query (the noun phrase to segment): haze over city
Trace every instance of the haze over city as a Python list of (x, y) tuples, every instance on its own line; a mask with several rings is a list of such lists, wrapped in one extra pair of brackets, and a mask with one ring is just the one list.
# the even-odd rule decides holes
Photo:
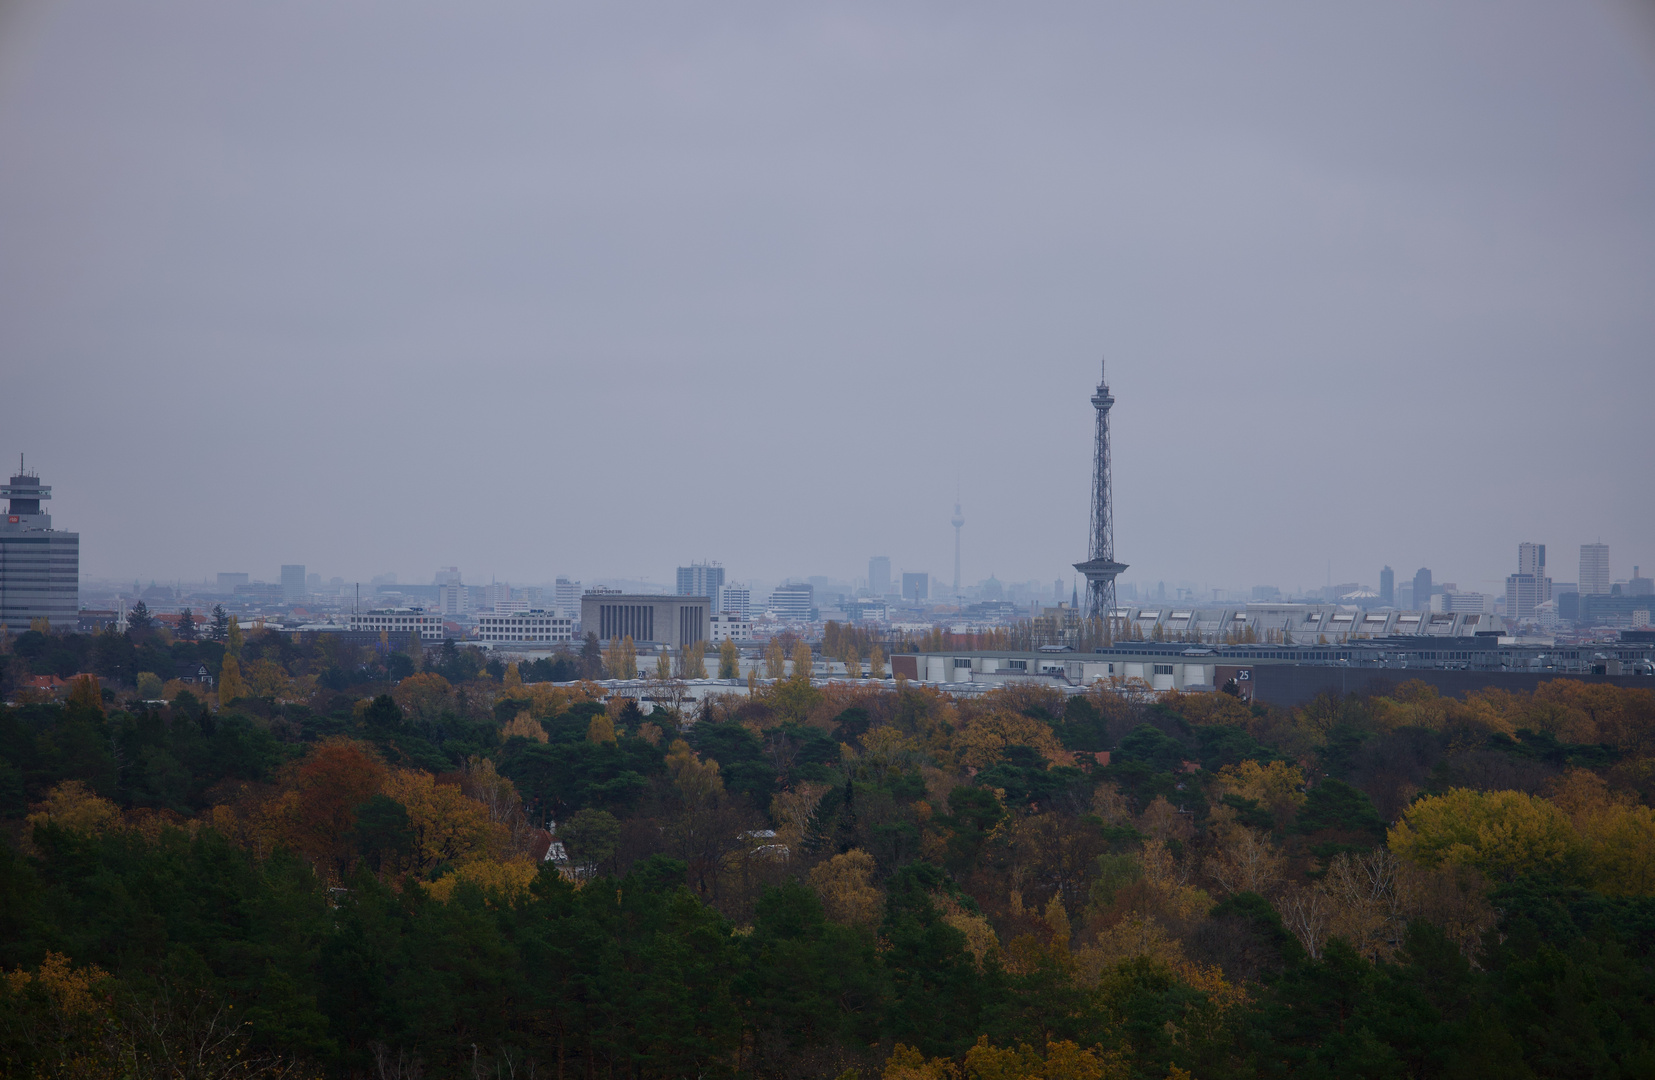
[(229, 569), (272, 580), (284, 562), (357, 581), (392, 570), (412, 582), (455, 564), (470, 581), (621, 577), (662, 581), (690, 558), (719, 558), (737, 577), (860, 576), (870, 554), (890, 554), (895, 568), (948, 574), (956, 491), (964, 508), (964, 579), (1052, 580), (1085, 555), (1091, 414), (1085, 398), (1106, 355), (1114, 394), (1117, 548), (1130, 580), (1233, 587), (1375, 580), (1382, 563), (1498, 589), (1521, 541), (1611, 544), (1619, 577), (1655, 560), (1655, 503), (1644, 497), (1655, 330), (1655, 39), (1637, 7), (1608, 3), (1403, 5), (1360, 11), (1301, 6), (610, 7), (152, 4), (143, 6), (14, 4), (0, 21), (0, 347), (6, 369), (0, 432), (55, 484), (58, 525), (81, 531), (83, 576), (198, 581)]
[(480, 1080), (1295, 1080), (1655, 1075), (1655, 425), (1655, 7), (1647, 0), (835, 4), (0, 0), (0, 1073), (23, 1080)]

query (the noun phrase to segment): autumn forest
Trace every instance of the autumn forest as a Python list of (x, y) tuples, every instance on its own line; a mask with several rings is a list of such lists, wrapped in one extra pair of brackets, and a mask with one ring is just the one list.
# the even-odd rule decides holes
[[(0, 707), (0, 1074), (48, 1077), (541, 1077), (559, 1080), (744, 1077), (856, 1080), (1081, 1080), (1285, 1077), (1651, 1077), (1655, 1058), (1655, 692), (1553, 680), (1531, 695), (1489, 690), (1450, 700), (1421, 684), (1282, 710), (1227, 695), (1014, 686), (967, 698), (897, 681), (881, 689), (780, 677), (704, 703), (674, 695), (668, 670), (650, 712), (598, 684), (613, 649), (508, 665), (463, 648), (365, 647), (241, 627), (201, 641), (142, 626), (123, 634), (11, 636), (0, 665), (11, 707)], [(31, 676), (96, 672), (54, 698), (24, 691)], [(195, 661), (227, 676), (213, 689), (171, 678)]]

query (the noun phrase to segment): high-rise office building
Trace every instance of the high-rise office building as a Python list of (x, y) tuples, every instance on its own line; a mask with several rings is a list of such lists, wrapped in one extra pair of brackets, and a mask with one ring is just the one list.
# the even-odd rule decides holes
[(1536, 619), (1538, 607), (1550, 599), (1550, 579), (1546, 577), (1545, 545), (1525, 542), (1519, 545), (1519, 572), (1508, 576), (1506, 587), (1506, 618), (1521, 621)]
[(1387, 565), (1381, 570), (1378, 602), (1381, 607), (1395, 606), (1395, 575), (1393, 569)]
[(52, 530), (50, 515), (43, 512), (39, 503), (51, 497), (51, 486), (41, 484), (39, 476), (27, 470), (20, 459), (20, 469), (0, 491), (0, 496), (9, 500), (6, 517), (0, 524), (0, 621), (12, 634), (28, 630), (33, 620), (46, 619), (54, 631), (70, 631), (78, 627), (79, 533)]
[(1546, 572), (1546, 552), (1545, 545), (1525, 542), (1519, 544), (1519, 563), (1518, 572), (1544, 577)]
[(748, 585), (740, 583), (733, 583), (719, 587), (719, 595), (714, 598), (716, 610), (714, 614), (721, 613), (735, 614), (744, 620), (750, 617), (750, 589)]
[(677, 595), (706, 597), (710, 600), (716, 599), (719, 588), (724, 584), (725, 576), (724, 568), (718, 562), (692, 563), (688, 566), (677, 567)]
[(870, 594), (874, 596), (884, 596), (890, 592), (891, 584), (891, 564), (889, 556), (874, 556), (869, 558), (868, 569), (868, 586)]
[(555, 582), (555, 606), (559, 616), (579, 619), (580, 609), (581, 582), (563, 577), (558, 577)]
[(1578, 586), (1581, 595), (1608, 595), (1611, 590), (1611, 582), (1608, 545), (1601, 543), (1581, 544)]
[(1414, 576), (1411, 602), (1409, 606), (1412, 610), (1425, 611), (1430, 609), (1432, 593), (1432, 575), (1430, 570), (1426, 568), (1420, 568)]
[(306, 567), (302, 564), (281, 565), (280, 580), (284, 602), (294, 602), (302, 600), (308, 593), (306, 581)]

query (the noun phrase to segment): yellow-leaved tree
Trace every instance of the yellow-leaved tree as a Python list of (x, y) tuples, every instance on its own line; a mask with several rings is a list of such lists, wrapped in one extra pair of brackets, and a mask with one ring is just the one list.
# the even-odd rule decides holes
[(1305, 782), (1301, 768), (1279, 761), (1273, 761), (1262, 765), (1252, 759), (1236, 765), (1225, 766), (1219, 771), (1218, 787), (1225, 793), (1256, 802), (1272, 814), (1278, 831), (1283, 828), (1308, 798), (1302, 790)]
[(67, 780), (52, 788), (44, 801), (32, 807), (26, 821), (32, 826), (49, 823), (71, 831), (90, 834), (99, 834), (120, 826), (120, 812), (116, 804), (93, 793), (80, 780)]
[(780, 679), (785, 677), (786, 673), (785, 667), (786, 657), (780, 639), (773, 636), (768, 643), (765, 656), (765, 677), (769, 679)]
[(102, 693), (96, 677), (89, 674), (83, 674), (72, 679), (67, 697), (67, 706), (92, 711), (102, 715), (104, 711)]
[(886, 678), (885, 667), (885, 657), (880, 645), (874, 644), (870, 651), (868, 667), (868, 678), (881, 679)]
[(428, 723), (436, 720), (452, 702), (452, 688), (448, 680), (434, 672), (423, 672), (404, 679), (394, 688), (392, 695), (397, 704), (414, 717)]
[(287, 673), (279, 663), (269, 658), (261, 658), (250, 666), (247, 682), (251, 695), (255, 697), (282, 700), (290, 696), (290, 683)]
[(1470, 866), (1497, 880), (1510, 880), (1522, 874), (1537, 872), (1572, 876), (1580, 871), (1587, 852), (1577, 831), (1562, 809), (1543, 798), (1511, 790), (1486, 792), (1457, 788), (1417, 801), (1405, 811), (1403, 819), (1388, 832), (1388, 845), (1394, 854), (1423, 866), (1434, 867), (1444, 864)]
[(614, 721), (606, 714), (600, 713), (591, 717), (588, 727), (587, 740), (593, 743), (607, 743), (612, 744), (617, 741), (616, 731)]
[(739, 652), (733, 640), (726, 638), (720, 645), (718, 679), (739, 679)]
[[(218, 697), (221, 704), (227, 704), (249, 695), (249, 689), (241, 674), (237, 653), (227, 649), (224, 653), (217, 688)], [(232, 631), (236, 626), (232, 620)]]
[(794, 647), (792, 658), (793, 664), (793, 679), (807, 682), (812, 674), (813, 664), (811, 649), (809, 645), (801, 640)]
[(873, 883), (876, 864), (872, 856), (858, 848), (837, 855), (813, 868), (809, 875), (809, 884), (817, 893), (829, 918), (840, 923), (871, 926), (879, 921), (884, 901), (884, 895)]
[(505, 741), (515, 737), (521, 737), (544, 744), (549, 741), (549, 737), (543, 725), (532, 718), (527, 709), (517, 713), (513, 719), (501, 728), (500, 733), (501, 740)]
[(409, 869), (420, 876), (441, 862), (458, 864), (503, 853), (507, 845), (508, 835), (505, 826), (491, 821), (487, 810), (482, 804), (465, 796), (458, 785), (437, 784), (430, 774), (414, 770), (396, 770), (386, 778), (381, 792), (402, 805), (407, 814), (409, 835)]
[(944, 738), (944, 745), (940, 749), (952, 754), (963, 767), (970, 769), (987, 768), (1000, 760), (1006, 747), (1016, 745), (1032, 747), (1053, 764), (1069, 764), (1073, 758), (1065, 752), (1048, 725), (1022, 714), (1001, 710), (973, 715), (963, 726)]
[(663, 646), (657, 653), (655, 668), (655, 677), (657, 681), (666, 682), (672, 678), (672, 667), (670, 655)]

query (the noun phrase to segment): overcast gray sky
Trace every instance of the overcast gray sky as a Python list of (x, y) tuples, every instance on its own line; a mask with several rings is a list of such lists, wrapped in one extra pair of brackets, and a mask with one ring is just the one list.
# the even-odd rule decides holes
[(1381, 563), (1489, 589), (1514, 568), (1519, 540), (1550, 543), (1554, 579), (1574, 580), (1576, 544), (1610, 542), (1616, 577), (1655, 563), (1655, 23), (1642, 8), (1600, 0), (1366, 4), (717, 4), (57, 2), (4, 8), (0, 35), (0, 453), (27, 452), (54, 488), (57, 525), (80, 530), (86, 576), (190, 578), (238, 569), (272, 581), (285, 561), (351, 580), (390, 569), (415, 582), (452, 563), (473, 580), (667, 576), (690, 557), (722, 559), (734, 578), (864, 574), (868, 554), (889, 553), (895, 567), (950, 573), (955, 484), (965, 507), (965, 578), (1052, 579), (1085, 554), (1093, 385), (1105, 354), (1115, 395), (1117, 546), (1132, 579), (1243, 585), (1376, 581)]

